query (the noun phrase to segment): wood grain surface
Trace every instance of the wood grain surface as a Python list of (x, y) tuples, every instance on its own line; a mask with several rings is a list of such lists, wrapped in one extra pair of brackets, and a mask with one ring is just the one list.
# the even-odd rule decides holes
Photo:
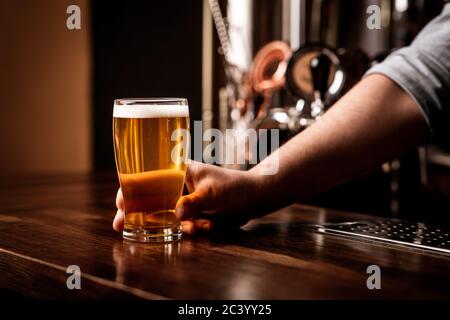
[[(114, 173), (104, 172), (99, 174), (9, 178), (0, 180), (0, 288), (15, 295), (53, 299), (106, 299), (113, 298), (136, 299), (376, 299), (384, 298), (425, 299), (450, 297), (450, 257), (441, 255), (431, 254), (408, 248), (321, 234), (305, 228), (309, 223), (361, 220), (369, 220), (373, 217), (300, 205), (294, 205), (257, 220), (252, 221), (242, 229), (219, 234), (203, 234), (193, 238), (185, 237), (182, 241), (164, 244), (142, 244), (123, 241), (120, 234), (113, 231), (111, 225), (115, 210), (114, 200), (118, 182)], [(66, 285), (67, 275), (66, 268), (70, 265), (78, 265), (82, 271), (81, 290), (69, 290)], [(381, 290), (368, 290), (366, 286), (367, 277), (366, 268), (374, 264), (381, 268)]]

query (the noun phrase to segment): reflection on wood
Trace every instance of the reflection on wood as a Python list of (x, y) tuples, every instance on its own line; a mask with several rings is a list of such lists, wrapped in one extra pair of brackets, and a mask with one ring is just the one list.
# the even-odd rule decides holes
[[(118, 182), (114, 172), (91, 176), (62, 176), (31, 178), (0, 182), (0, 200), (2, 204), (0, 220), (0, 287), (24, 296), (73, 299), (88, 298), (101, 299), (114, 297), (148, 299), (282, 299), (375, 298), (450, 298), (449, 258), (427, 254), (405, 248), (365, 242), (305, 231), (303, 223), (315, 223), (327, 221), (370, 220), (369, 216), (325, 210), (313, 207), (295, 205), (260, 219), (251, 222), (242, 229), (226, 234), (201, 235), (166, 244), (144, 244), (125, 242), (110, 228), (115, 211), (114, 200)], [(66, 268), (70, 265), (78, 265), (82, 271), (81, 290), (68, 290), (66, 286), (67, 275)], [(374, 264), (380, 266), (382, 274), (381, 290), (368, 290), (366, 268)]]

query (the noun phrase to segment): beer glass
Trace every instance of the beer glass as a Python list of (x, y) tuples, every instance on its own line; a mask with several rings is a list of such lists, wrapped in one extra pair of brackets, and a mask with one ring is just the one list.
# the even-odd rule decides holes
[(117, 99), (114, 104), (113, 119), (113, 133), (115, 157), (119, 180), (124, 199), (125, 215), (123, 238), (129, 240), (143, 242), (161, 242), (177, 240), (182, 236), (181, 226), (174, 213), (176, 204), (182, 194), (186, 169), (186, 163), (189, 145), (189, 112), (187, 100), (182, 98), (156, 98), (154, 99)]

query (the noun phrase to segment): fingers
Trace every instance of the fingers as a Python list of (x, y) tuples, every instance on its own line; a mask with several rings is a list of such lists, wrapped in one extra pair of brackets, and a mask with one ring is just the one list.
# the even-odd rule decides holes
[(187, 165), (186, 177), (185, 182), (187, 188), (190, 193), (194, 192), (197, 187), (203, 179), (210, 175), (213, 175), (219, 168), (213, 165), (203, 163), (192, 160), (188, 160)]
[(216, 196), (213, 189), (210, 186), (205, 188), (199, 189), (188, 195), (181, 197), (178, 202), (176, 208), (175, 214), (179, 220), (190, 220), (194, 218), (203, 212), (213, 212), (217, 205)]
[(124, 226), (124, 206), (123, 195), (121, 190), (119, 187), (116, 198), (116, 205), (118, 209), (116, 213), (116, 215), (113, 221), (113, 229), (119, 232), (123, 230)]
[(197, 232), (199, 231), (203, 231), (207, 232), (212, 230), (213, 228), (213, 222), (209, 220), (205, 219), (194, 219), (196, 220), (192, 220), (182, 221), (181, 224), (183, 233), (187, 235), (193, 235)]
[(194, 221), (181, 221), (181, 225), (183, 233), (189, 235), (193, 235), (195, 232), (195, 226), (193, 222)]
[(192, 236), (200, 231), (205, 232), (227, 232), (239, 230), (241, 226), (246, 224), (249, 220), (248, 219), (238, 218), (223, 217), (212, 216), (213, 220), (204, 218), (191, 220), (181, 221), (182, 230), (185, 235)]
[(201, 167), (200, 163), (192, 160), (189, 160), (187, 164), (186, 176), (185, 183), (189, 193), (195, 192), (194, 191), (198, 181), (199, 171)]
[(124, 206), (123, 195), (121, 189), (122, 188), (119, 188), (117, 193), (116, 200), (116, 205), (118, 209), (123, 210), (124, 210)]
[(123, 230), (124, 226), (124, 211), (120, 209), (118, 209), (115, 217), (113, 221), (113, 229), (119, 232)]
[[(208, 168), (213, 167), (194, 161), (189, 161), (187, 168), (186, 183), (188, 189), (191, 194), (181, 198), (177, 204), (176, 215), (181, 220), (183, 231), (187, 234), (193, 234), (198, 230), (209, 231), (213, 229), (213, 224), (210, 220), (202, 219), (190, 220), (199, 214), (206, 211), (211, 212), (216, 204), (214, 193), (210, 187), (195, 190), (202, 177), (209, 172)], [(122, 190), (119, 188), (116, 198), (116, 205), (118, 209), (113, 222), (113, 228), (117, 231), (122, 231), (124, 227), (124, 202)], [(135, 201), (128, 201), (127, 205), (129, 210), (139, 209), (141, 206), (145, 206), (145, 203), (141, 205)]]
[(212, 221), (205, 219), (198, 219), (194, 220), (195, 229), (198, 230), (206, 231), (210, 231), (213, 229), (214, 225)]

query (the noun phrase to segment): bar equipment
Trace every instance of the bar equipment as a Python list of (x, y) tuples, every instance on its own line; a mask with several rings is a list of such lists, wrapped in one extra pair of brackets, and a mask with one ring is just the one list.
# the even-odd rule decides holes
[[(253, 33), (250, 51), (255, 53), (249, 69), (238, 71), (228, 63), (225, 72), (227, 80), (226, 90), (221, 91), (219, 113), (228, 115), (226, 124), (221, 121), (220, 129), (232, 128), (238, 130), (234, 142), (244, 141), (243, 134), (248, 129), (278, 129), (281, 144), (317, 121), (333, 103), (354, 86), (372, 65), (380, 62), (398, 46), (407, 45), (421, 27), (441, 10), (444, 1), (429, 2), (410, 0), (382, 0), (374, 2), (369, 0), (351, 0), (344, 2), (329, 0), (283, 0), (267, 1), (250, 1), (252, 7), (251, 15), (245, 16)], [(378, 206), (370, 208), (371, 212), (385, 212), (395, 217), (402, 212), (419, 210), (408, 195), (417, 194), (426, 182), (426, 152), (419, 149), (420, 167), (417, 163), (417, 153), (388, 162), (369, 176), (361, 189), (367, 189), (367, 199), (375, 200)], [(367, 6), (376, 4), (381, 8), (381, 30), (370, 30), (366, 28)], [(230, 27), (226, 18), (216, 13), (214, 19), (222, 47), (229, 47), (226, 36)], [(354, 190), (345, 190), (337, 209), (365, 211), (363, 202), (350, 207), (345, 205), (356, 202), (351, 195)], [(382, 198), (372, 197), (373, 191), (380, 193)], [(249, 168), (247, 164), (233, 167), (239, 169)], [(272, 31), (267, 33), (266, 26), (270, 27)]]
[(305, 226), (319, 233), (331, 234), (332, 235), (348, 237), (354, 239), (369, 241), (375, 241), (392, 245), (398, 245), (433, 253), (450, 255), (450, 229), (432, 225), (421, 222), (412, 222), (395, 219), (380, 219), (372, 221), (358, 221), (335, 223), (327, 223)]

